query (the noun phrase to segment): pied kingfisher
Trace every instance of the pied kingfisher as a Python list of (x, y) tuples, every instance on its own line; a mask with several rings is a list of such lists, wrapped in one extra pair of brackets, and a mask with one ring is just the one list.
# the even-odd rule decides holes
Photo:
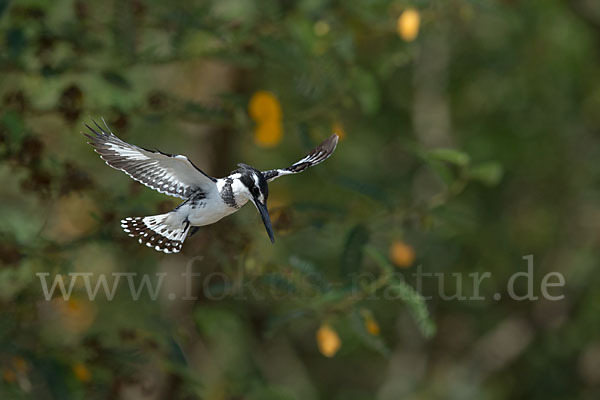
[(133, 179), (159, 192), (185, 200), (177, 207), (168, 213), (144, 217), (129, 217), (121, 220), (121, 227), (129, 236), (138, 238), (139, 243), (166, 253), (176, 253), (180, 251), (187, 236), (195, 233), (199, 226), (209, 225), (237, 211), (250, 200), (257, 207), (271, 242), (275, 241), (267, 207), (268, 183), (281, 176), (301, 172), (326, 160), (335, 150), (339, 137), (334, 133), (303, 158), (287, 168), (260, 171), (246, 164), (238, 164), (239, 168), (226, 177), (217, 179), (209, 176), (197, 167), (185, 155), (174, 155), (142, 148), (125, 142), (115, 136), (105, 123), (106, 131), (94, 121), (97, 130), (85, 124), (92, 134), (84, 134), (92, 141), (88, 142), (108, 165), (124, 172)]

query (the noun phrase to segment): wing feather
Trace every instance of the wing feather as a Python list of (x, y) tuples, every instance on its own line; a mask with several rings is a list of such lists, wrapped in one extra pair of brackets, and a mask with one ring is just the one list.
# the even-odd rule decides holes
[(324, 161), (332, 155), (337, 145), (339, 138), (337, 134), (333, 134), (303, 158), (287, 168), (281, 169), (275, 169), (262, 172), (263, 176), (270, 182), (280, 176), (299, 173), (310, 167), (318, 164)]
[(133, 179), (161, 193), (181, 198), (186, 199), (194, 192), (201, 190), (205, 195), (216, 189), (216, 179), (207, 175), (192, 163), (185, 155), (172, 155), (158, 151), (149, 150), (124, 142), (112, 133), (106, 125), (108, 133), (94, 121), (96, 128), (84, 124), (92, 133), (84, 135), (90, 139), (90, 143), (107, 165), (124, 172)]

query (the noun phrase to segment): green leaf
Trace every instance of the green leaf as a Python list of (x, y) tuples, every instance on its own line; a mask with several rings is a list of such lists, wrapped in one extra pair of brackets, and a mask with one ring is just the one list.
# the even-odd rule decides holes
[(182, 365), (187, 365), (188, 363), (186, 358), (185, 353), (181, 346), (171, 334), (167, 337), (169, 359), (174, 363)]
[(353, 92), (356, 94), (358, 102), (364, 114), (371, 115), (377, 112), (380, 107), (380, 94), (376, 79), (369, 71), (357, 68), (352, 71), (352, 82)]
[(364, 255), (364, 246), (369, 242), (369, 232), (363, 224), (358, 224), (351, 229), (347, 236), (341, 259), (340, 273), (343, 278), (346, 278), (358, 272), (362, 263)]
[(278, 291), (283, 294), (287, 294), (296, 293), (297, 289), (295, 284), (282, 275), (277, 273), (270, 273), (261, 277), (260, 281), (273, 289)]
[(289, 258), (289, 263), (292, 268), (299, 273), (302, 274), (306, 281), (311, 283), (313, 287), (317, 288), (324, 293), (328, 287), (328, 283), (326, 279), (316, 267), (313, 263), (293, 255)]
[(329, 291), (320, 296), (314, 298), (311, 302), (310, 307), (315, 310), (319, 310), (324, 306), (328, 304), (335, 303), (340, 301), (348, 296), (349, 291), (339, 290), (329, 290)]
[(373, 247), (371, 246), (366, 246), (365, 251), (373, 261), (375, 261), (384, 272), (389, 273), (393, 273), (394, 268), (388, 261), (383, 254)]
[(352, 177), (348, 176), (340, 176), (336, 179), (336, 183), (349, 189), (350, 190), (358, 192), (373, 199), (382, 203), (390, 204), (386, 193), (380, 186), (374, 184), (357, 180)]
[(488, 162), (475, 166), (469, 170), (469, 177), (474, 180), (478, 181), (486, 185), (491, 186), (495, 185), (499, 182), (502, 177), (503, 173), (503, 169), (501, 165), (497, 162)]
[(121, 89), (131, 89), (131, 85), (129, 81), (121, 74), (117, 72), (108, 70), (101, 73), (104, 80), (113, 85)]
[(436, 328), (434, 323), (431, 319), (423, 296), (414, 289), (414, 288), (404, 281), (399, 281), (387, 287), (391, 294), (397, 294), (407, 306), (411, 314), (415, 320), (421, 332), (426, 338), (430, 338), (435, 334)]
[[(407, 306), (411, 314), (415, 320), (422, 334), (427, 338), (431, 337), (435, 334), (436, 328), (434, 323), (431, 319), (423, 296), (419, 293), (411, 286), (403, 280), (396, 279), (393, 283), (389, 284), (387, 288), (388, 294), (398, 296)], [(366, 249), (367, 254), (383, 269), (387, 271), (393, 271), (393, 267), (381, 253), (374, 248), (369, 246)]]
[(427, 159), (427, 163), (431, 168), (446, 185), (452, 184), (455, 180), (455, 176), (447, 164), (439, 160)]
[(469, 155), (463, 152), (454, 149), (444, 148), (436, 148), (438, 149), (431, 150), (428, 154), (430, 158), (443, 161), (460, 166), (465, 166), (469, 164), (470, 160)]
[[(248, 400), (293, 400), (297, 398), (290, 391), (283, 387), (264, 387), (255, 385), (255, 386), (252, 390), (247, 396)], [(246, 396), (242, 397), (246, 398)]]
[(233, 20), (245, 23), (252, 23), (258, 17), (258, 10), (257, 6), (254, 2), (250, 2), (233, 0), (220, 0), (214, 3), (212, 11), (215, 17), (225, 20)]
[(12, 59), (18, 58), (27, 46), (27, 41), (23, 29), (19, 28), (11, 28), (6, 31), (5, 36), (5, 42), (7, 45), (11, 60)]
[(304, 309), (295, 310), (295, 311), (273, 316), (268, 318), (267, 324), (267, 328), (265, 334), (270, 337), (274, 336), (279, 329), (283, 326), (297, 319), (302, 318), (309, 315), (309, 311)]
[(10, 0), (0, 0), (0, 18), (4, 13), (6, 9), (7, 9), (10, 2)]
[(225, 335), (238, 336), (243, 336), (243, 324), (239, 317), (231, 310), (225, 308), (204, 306), (202, 307), (197, 307), (194, 312), (195, 321), (199, 331), (203, 335), (211, 338), (222, 339)]
[(368, 347), (372, 349), (385, 356), (387, 356), (391, 353), (389, 348), (380, 336), (376, 336), (368, 332), (366, 328), (364, 318), (356, 308), (351, 314), (351, 325), (353, 330), (359, 339)]
[(22, 118), (18, 113), (11, 111), (6, 111), (0, 118), (0, 124), (5, 128), (8, 135), (8, 145), (13, 148), (19, 145), (24, 137), (26, 132), (24, 122)]

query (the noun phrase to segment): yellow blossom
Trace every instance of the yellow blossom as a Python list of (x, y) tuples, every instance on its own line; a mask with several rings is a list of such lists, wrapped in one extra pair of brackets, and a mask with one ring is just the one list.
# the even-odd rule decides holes
[(72, 370), (76, 378), (80, 381), (85, 382), (89, 382), (91, 379), (91, 373), (87, 367), (82, 363), (77, 363), (73, 365)]
[(418, 10), (414, 8), (408, 8), (398, 17), (397, 22), (397, 32), (400, 37), (404, 40), (409, 42), (414, 40), (418, 35), (420, 26), (420, 22), (421, 18)]
[(372, 335), (377, 336), (380, 334), (380, 328), (377, 322), (370, 311), (366, 309), (364, 309), (360, 311), (362, 315), (364, 320), (366, 330)]
[(316, 338), (319, 349), (322, 354), (327, 357), (333, 357), (337, 352), (341, 346), (341, 341), (338, 335), (334, 329), (328, 324), (324, 322), (318, 330), (316, 334)]
[(254, 138), (256, 143), (257, 144), (262, 147), (273, 147), (280, 143), (283, 135), (283, 129), (282, 125), (281, 120), (277, 119), (269, 120), (264, 122), (258, 123), (255, 128), (255, 134)]
[(277, 98), (271, 93), (267, 91), (256, 91), (250, 100), (249, 105), (249, 113), (256, 124), (254, 134), (255, 143), (263, 147), (272, 147), (276, 145), (281, 141), (283, 133), (282, 117), (281, 106)]
[(413, 248), (409, 245), (400, 240), (396, 240), (390, 245), (389, 255), (391, 260), (397, 267), (404, 268), (410, 267), (413, 263), (415, 259), (415, 253)]
[(281, 107), (279, 101), (271, 92), (265, 91), (257, 91), (252, 96), (249, 103), (249, 113), (255, 122), (259, 124), (269, 121), (280, 120), (282, 116)]

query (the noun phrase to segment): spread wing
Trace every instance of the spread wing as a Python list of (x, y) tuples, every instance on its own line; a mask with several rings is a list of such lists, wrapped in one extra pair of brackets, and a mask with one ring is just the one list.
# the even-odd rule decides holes
[(282, 169), (275, 169), (262, 172), (265, 178), (269, 182), (281, 176), (298, 173), (303, 171), (308, 168), (318, 164), (329, 158), (334, 151), (338, 142), (339, 137), (335, 134), (333, 134), (314, 149), (306, 156), (288, 168)]
[(108, 133), (94, 121), (97, 130), (85, 124), (92, 134), (84, 134), (92, 141), (88, 142), (108, 165), (124, 172), (135, 180), (153, 189), (165, 194), (185, 199), (189, 197), (191, 193), (199, 190), (207, 194), (216, 189), (215, 179), (207, 175), (194, 165), (185, 155), (172, 155), (157, 151), (148, 150), (126, 143), (113, 134), (105, 123)]

